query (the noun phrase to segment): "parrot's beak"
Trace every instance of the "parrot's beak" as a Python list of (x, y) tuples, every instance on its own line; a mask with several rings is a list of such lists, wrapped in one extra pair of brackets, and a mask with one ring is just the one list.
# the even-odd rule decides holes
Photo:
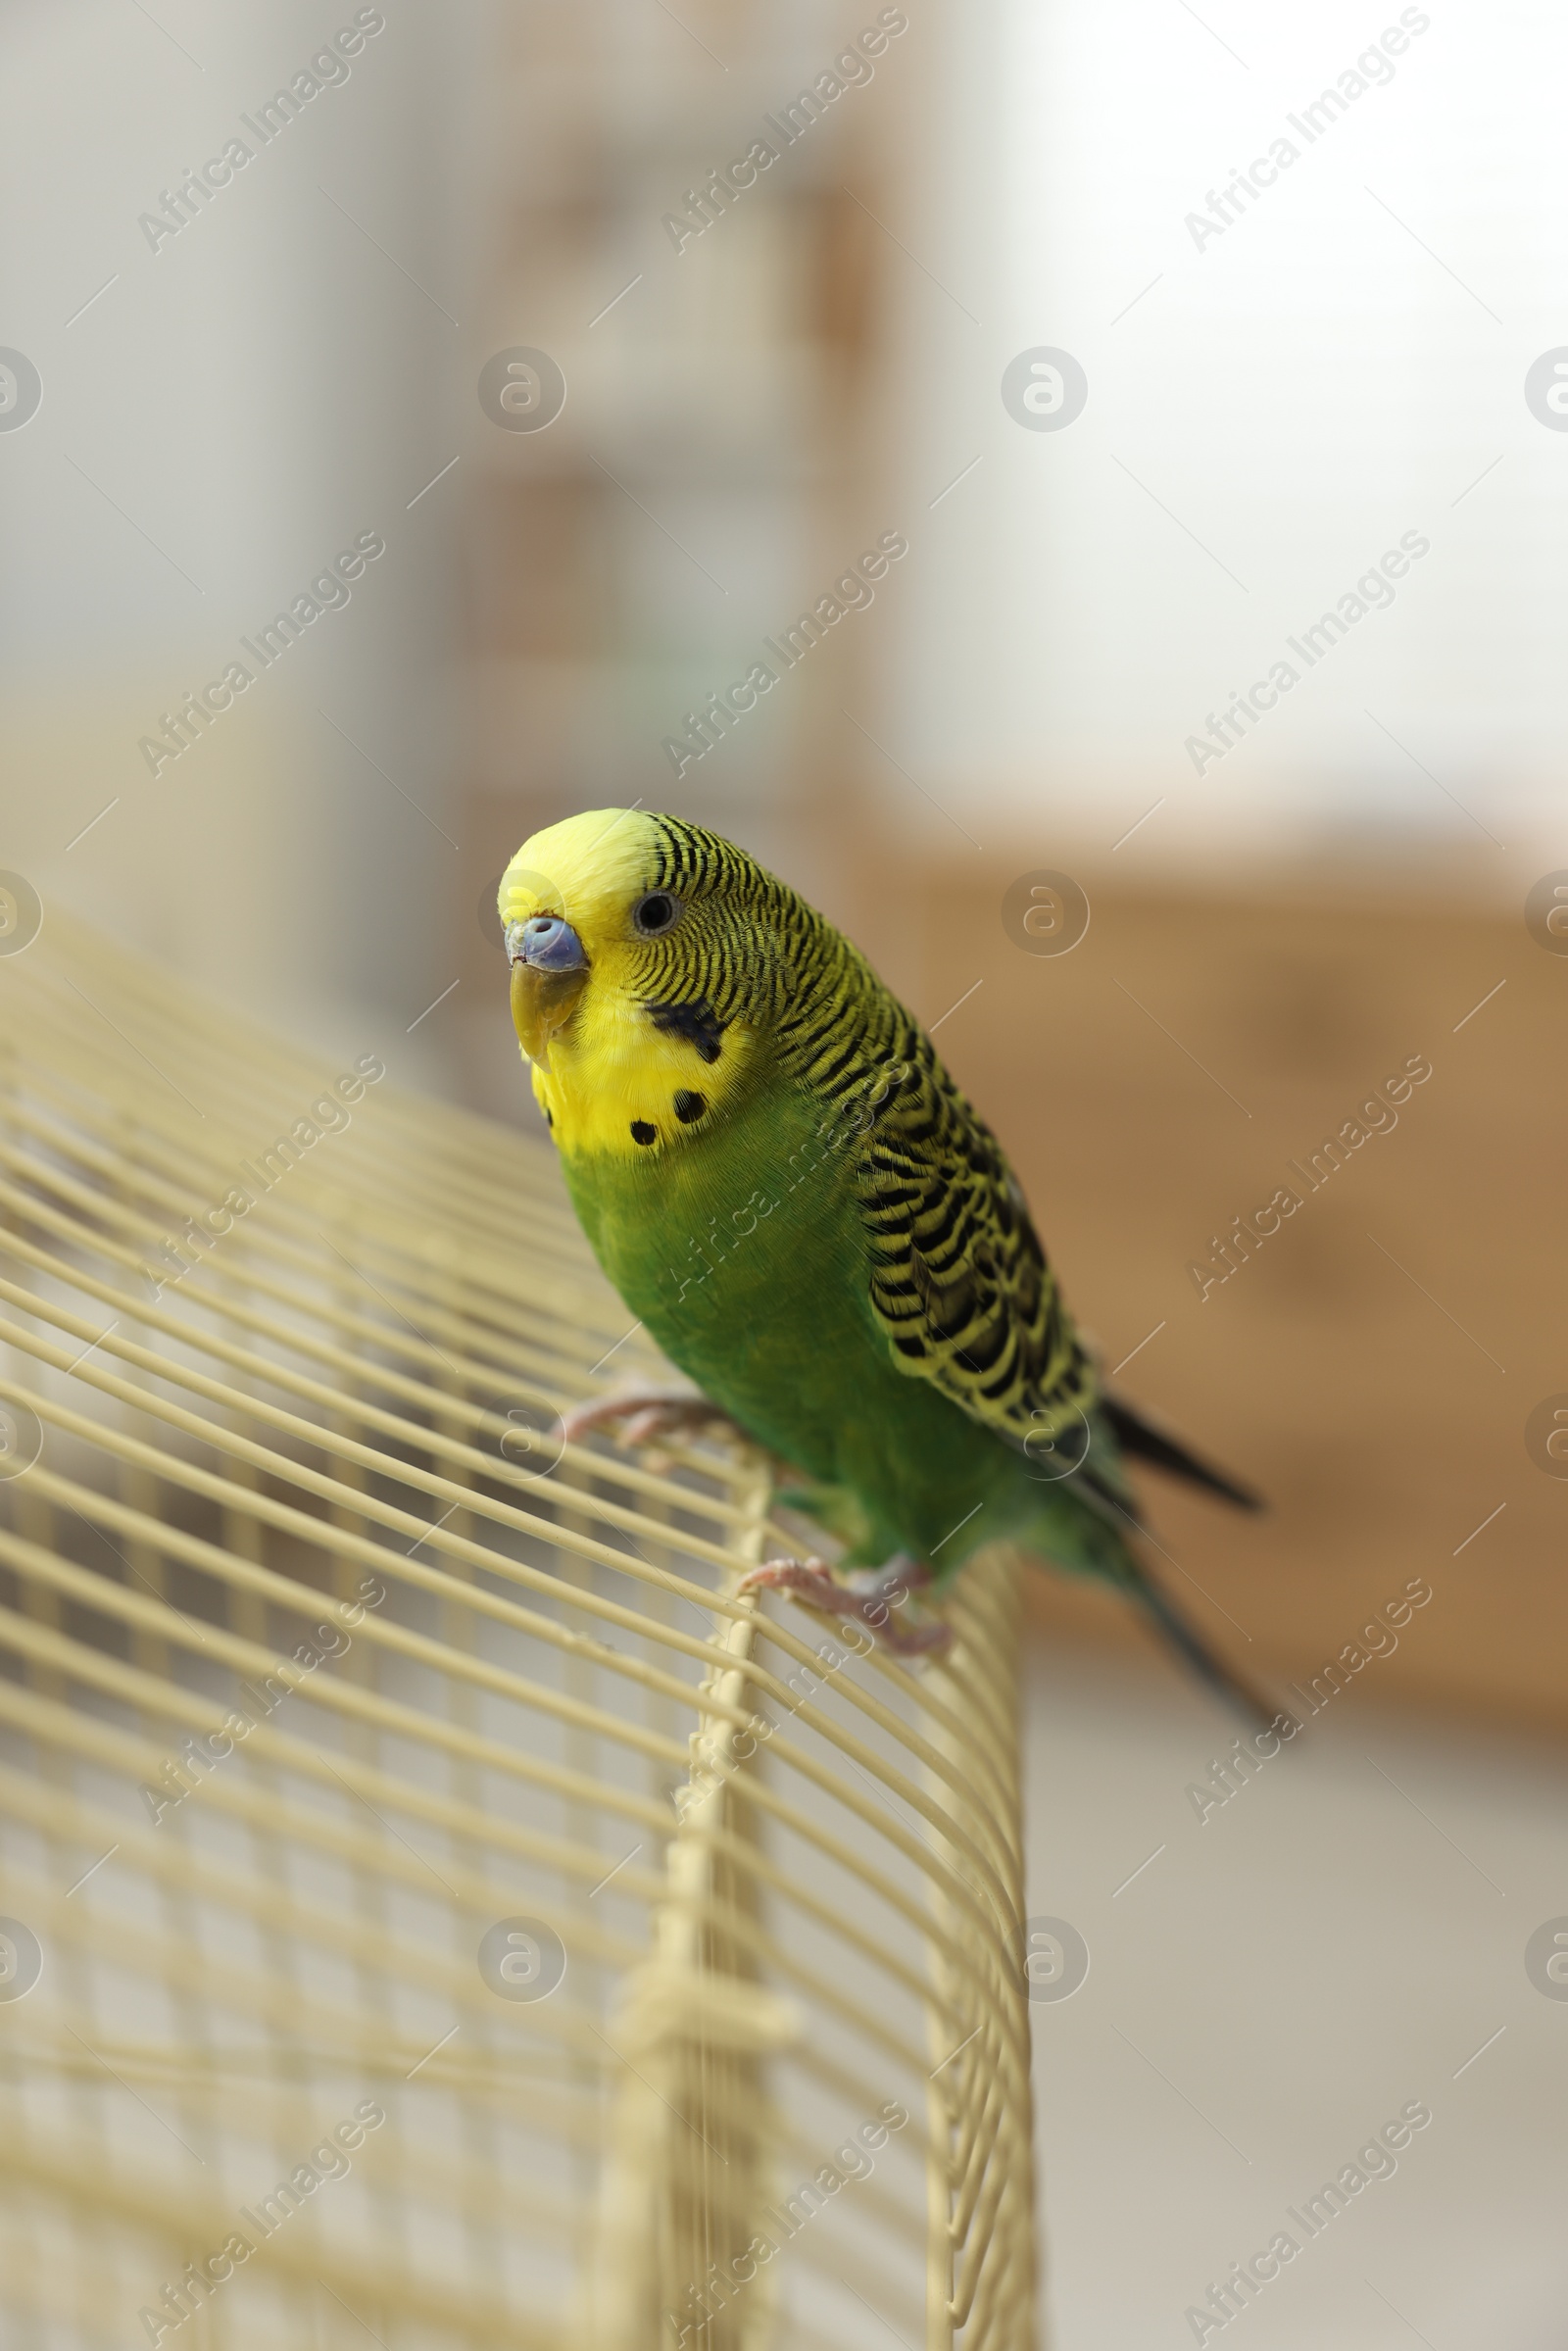
[(590, 968), (580, 940), (571, 926), (559, 916), (538, 916), (506, 926), (505, 940), (511, 967), (511, 1007), (514, 1026), (523, 1050), (530, 1060), (548, 1069), (551, 1040), (571, 1015), (587, 983)]

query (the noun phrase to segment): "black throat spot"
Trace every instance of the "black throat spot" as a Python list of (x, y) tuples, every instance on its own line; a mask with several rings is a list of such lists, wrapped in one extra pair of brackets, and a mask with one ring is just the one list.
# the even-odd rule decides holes
[(656, 1003), (647, 1006), (648, 1015), (658, 1030), (681, 1037), (693, 1046), (704, 1062), (710, 1064), (716, 1062), (721, 1051), (724, 1026), (709, 1004), (702, 1003)]

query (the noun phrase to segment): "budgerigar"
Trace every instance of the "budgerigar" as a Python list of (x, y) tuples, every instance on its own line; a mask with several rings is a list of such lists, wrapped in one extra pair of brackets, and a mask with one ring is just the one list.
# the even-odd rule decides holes
[[(524, 843), (499, 885), (514, 1023), (577, 1214), (611, 1282), (696, 1393), (651, 1390), (592, 1402), (569, 1417), (571, 1435), (619, 1417), (634, 1440), (720, 1413), (788, 1465), (794, 1480), (780, 1498), (848, 1544), (836, 1575), (815, 1558), (771, 1561), (749, 1577), (840, 1617), (861, 1617), (903, 1651), (944, 1644), (940, 1598), (977, 1547), (997, 1540), (1107, 1580), (1135, 1597), (1206, 1679), (1254, 1707), (1252, 1696), (1181, 1618), (1143, 1555), (1125, 1460), (1138, 1456), (1246, 1507), (1255, 1499), (1106, 1388), (1065, 1306), (1001, 1147), (947, 1073), (926, 1034), (846, 939), (787, 886), (720, 835), (666, 815), (605, 808), (557, 823)], [(912, 1594), (914, 1611), (895, 1620), (890, 1603)]]

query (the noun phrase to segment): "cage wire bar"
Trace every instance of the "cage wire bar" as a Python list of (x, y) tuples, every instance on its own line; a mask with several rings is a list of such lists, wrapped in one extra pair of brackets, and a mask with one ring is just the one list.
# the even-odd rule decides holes
[(659, 1359), (592, 1265), (548, 1151), (465, 1112), (396, 1093), (373, 1053), (339, 1070), (276, 1043), (51, 910), (40, 938), (0, 961), (0, 2327), (6, 2351), (267, 2347), (618, 2351), (846, 2351), (884, 2336), (922, 2351), (1024, 2351), (1037, 2339), (1016, 1718), (1019, 1598), (1011, 1560), (981, 1553), (959, 1586), (947, 1662), (912, 1670), (792, 1605), (735, 1595), (745, 1568), (802, 1539), (772, 1521), (768, 1463), (721, 1443), (674, 1446), (660, 1464), (560, 1435), (564, 1405)]

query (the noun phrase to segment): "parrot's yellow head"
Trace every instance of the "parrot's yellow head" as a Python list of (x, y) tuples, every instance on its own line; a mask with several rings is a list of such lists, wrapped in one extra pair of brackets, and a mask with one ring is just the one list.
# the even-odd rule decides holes
[(718, 836), (669, 816), (603, 808), (572, 817), (533, 835), (520, 849), (502, 878), (497, 899), (510, 964), (513, 1017), (537, 1096), (562, 1150), (641, 1153), (701, 1134), (741, 1083), (777, 997), (788, 906), (807, 908), (748, 856)]

